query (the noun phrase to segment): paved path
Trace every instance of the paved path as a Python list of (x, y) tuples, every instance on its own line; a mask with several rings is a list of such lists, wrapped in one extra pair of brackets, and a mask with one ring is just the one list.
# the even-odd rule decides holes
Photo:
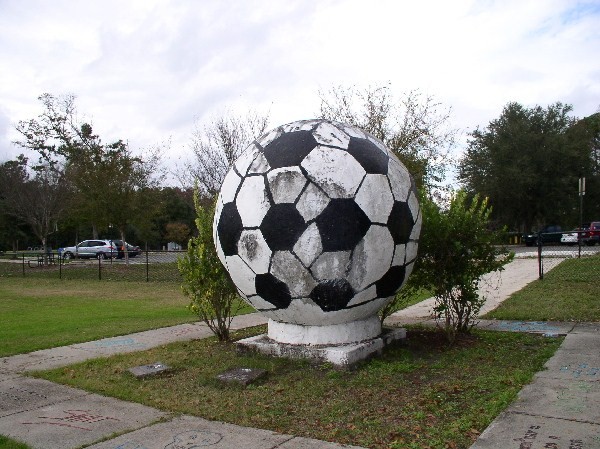
[[(33, 448), (48, 449), (66, 449), (87, 446), (94, 449), (175, 449), (209, 447), (216, 449), (336, 449), (349, 446), (281, 434), (188, 416), (176, 416), (141, 405), (98, 395), (77, 389), (23, 376), (26, 371), (55, 368), (92, 358), (146, 349), (172, 342), (208, 337), (212, 333), (204, 324), (186, 324), (172, 327), (46, 350), (0, 359), (0, 434), (25, 442)], [(533, 382), (522, 390), (517, 400), (491, 424), (471, 449), (546, 449), (600, 449), (600, 324), (544, 323), (498, 321), (482, 321), (479, 326), (494, 330), (543, 333), (549, 336), (567, 334), (564, 343), (546, 365), (546, 370), (537, 374)], [(534, 260), (515, 260), (503, 271), (499, 289), (490, 294), (488, 300), (497, 304), (538, 276)], [(394, 316), (389, 321), (398, 323), (428, 320), (431, 306), (426, 304)], [(264, 323), (265, 319), (256, 313), (235, 318), (231, 327), (235, 329)], [(490, 277), (491, 286), (500, 279)]]

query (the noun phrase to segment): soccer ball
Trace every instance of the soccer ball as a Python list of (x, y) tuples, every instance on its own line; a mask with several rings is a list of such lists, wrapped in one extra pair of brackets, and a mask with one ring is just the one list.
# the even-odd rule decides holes
[(358, 128), (329, 120), (304, 120), (281, 126), (260, 137), (243, 152), (226, 175), (217, 202), (213, 228), (213, 236), (219, 258), (228, 271), (240, 294), (251, 306), (274, 321), (309, 326), (325, 326), (353, 322), (373, 316), (393, 298), (411, 272), (416, 258), (421, 216), (414, 183), (408, 171), (381, 142)]

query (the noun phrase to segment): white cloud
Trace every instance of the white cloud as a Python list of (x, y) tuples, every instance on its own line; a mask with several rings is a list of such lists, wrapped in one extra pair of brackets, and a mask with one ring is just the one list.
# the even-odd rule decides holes
[(0, 4), (0, 55), (4, 68), (0, 76), (0, 146), (10, 157), (19, 150), (3, 148), (17, 136), (1, 124), (35, 117), (41, 110), (37, 97), (43, 93), (75, 93), (79, 110), (106, 141), (122, 138), (138, 148), (173, 138), (173, 154), (182, 152), (196, 122), (231, 108), (270, 110), (274, 125), (315, 115), (318, 110), (318, 90), (340, 84), (375, 85), (390, 82), (395, 93), (418, 88), (453, 108), (455, 125), (464, 129), (487, 125), (508, 101), (544, 105), (558, 101), (573, 103), (576, 116), (593, 114), (600, 103), (600, 35), (600, 8), (596, 1), (574, 2), (569, 0), (441, 1), (382, 0), (367, 3), (361, 0), (281, 1), (269, 0), (141, 1), (93, 0), (84, 2), (3, 0)]

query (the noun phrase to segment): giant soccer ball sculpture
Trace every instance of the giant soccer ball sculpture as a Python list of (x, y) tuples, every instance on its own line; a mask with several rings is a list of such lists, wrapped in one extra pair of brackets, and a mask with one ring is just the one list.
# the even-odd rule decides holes
[(291, 123), (277, 128), (259, 138), (244, 151), (225, 177), (218, 199), (214, 221), (214, 239), (219, 257), (228, 271), (240, 294), (249, 304), (270, 319), (268, 337), (282, 344), (325, 345), (351, 344), (375, 338), (382, 332), (377, 312), (391, 300), (410, 274), (416, 258), (421, 216), (414, 183), (408, 171), (381, 142), (358, 128), (327, 120), (310, 120)]

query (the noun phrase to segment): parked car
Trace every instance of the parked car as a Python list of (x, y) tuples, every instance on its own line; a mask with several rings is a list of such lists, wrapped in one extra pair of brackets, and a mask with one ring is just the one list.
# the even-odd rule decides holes
[[(556, 225), (549, 225), (545, 226), (540, 230), (543, 244), (560, 243), (562, 235), (562, 230), (560, 226)], [(538, 232), (532, 232), (523, 234), (522, 240), (527, 246), (531, 246), (538, 245)]]
[(600, 242), (600, 221), (594, 221), (588, 225), (584, 226), (584, 232), (582, 232), (580, 238), (584, 244), (592, 246)]
[(113, 244), (117, 247), (117, 259), (120, 259), (124, 257), (125, 247), (127, 248), (128, 256), (131, 257), (135, 257), (143, 252), (139, 246), (132, 245), (126, 242), (124, 247), (122, 240), (112, 240)]
[(109, 240), (84, 240), (75, 246), (62, 248), (61, 255), (63, 259), (80, 258), (94, 258), (103, 259), (116, 257), (117, 253), (117, 247)]
[(572, 231), (573, 232), (567, 233), (563, 233), (560, 240), (561, 244), (565, 244), (570, 246), (574, 245), (578, 243), (579, 235), (579, 229), (577, 228)]

